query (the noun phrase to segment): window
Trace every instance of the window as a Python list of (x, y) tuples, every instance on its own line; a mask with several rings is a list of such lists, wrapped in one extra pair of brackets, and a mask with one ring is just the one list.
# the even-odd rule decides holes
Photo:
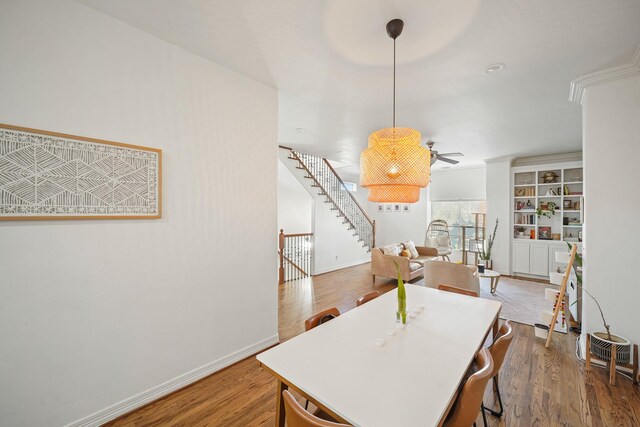
[(357, 186), (355, 183), (349, 182), (344, 181), (344, 185), (347, 190), (351, 192), (356, 192), (357, 190)]
[[(448, 223), (452, 246), (453, 250), (462, 250), (462, 245), (460, 241), (461, 235), (460, 225), (474, 225), (475, 218), (472, 213), (486, 213), (486, 204), (484, 200), (467, 200), (465, 201), (432, 201), (431, 206), (432, 220), (439, 219), (445, 220)], [(473, 229), (467, 229), (466, 236), (467, 240), (475, 238)]]

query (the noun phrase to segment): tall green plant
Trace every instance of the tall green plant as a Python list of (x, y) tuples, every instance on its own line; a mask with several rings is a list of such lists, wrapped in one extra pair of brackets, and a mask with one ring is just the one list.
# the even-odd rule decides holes
[(498, 226), (498, 220), (496, 217), (496, 223), (493, 232), (493, 234), (490, 234), (488, 239), (487, 250), (485, 251), (484, 244), (480, 251), (480, 258), (485, 261), (490, 259), (491, 255), (491, 251), (494, 241)]
[(402, 324), (406, 324), (406, 319), (407, 315), (406, 308), (406, 291), (397, 262), (394, 261), (395, 267), (396, 267), (398, 284), (397, 291), (398, 304), (397, 315), (397, 320), (402, 322)]

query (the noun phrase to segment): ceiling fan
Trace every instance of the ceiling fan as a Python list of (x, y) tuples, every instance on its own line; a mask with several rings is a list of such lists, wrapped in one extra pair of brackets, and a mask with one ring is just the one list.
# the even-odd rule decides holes
[(456, 157), (463, 156), (463, 153), (457, 152), (439, 154), (439, 152), (433, 149), (435, 142), (430, 140), (428, 140), (426, 144), (431, 152), (431, 156), (430, 165), (432, 165), (438, 160), (440, 160), (454, 165), (459, 163), (459, 161), (448, 158), (449, 157)]

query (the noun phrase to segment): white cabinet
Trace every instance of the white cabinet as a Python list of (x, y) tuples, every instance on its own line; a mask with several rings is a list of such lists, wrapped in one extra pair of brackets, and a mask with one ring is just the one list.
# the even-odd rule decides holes
[(549, 246), (542, 244), (530, 244), (530, 255), (529, 274), (544, 276), (548, 276), (549, 272)]
[(523, 273), (529, 273), (530, 255), (530, 243), (525, 243), (515, 242), (512, 244), (513, 248), (513, 271)]
[(531, 241), (527, 240), (522, 242), (512, 241), (512, 273), (517, 273), (548, 277), (550, 272), (556, 272), (559, 266), (563, 272), (567, 265), (556, 262), (556, 252), (567, 252), (566, 242), (558, 241), (549, 242)]

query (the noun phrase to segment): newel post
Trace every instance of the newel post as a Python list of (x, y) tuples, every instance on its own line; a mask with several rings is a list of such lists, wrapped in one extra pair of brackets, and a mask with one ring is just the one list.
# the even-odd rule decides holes
[(279, 275), (278, 273), (279, 279), (279, 284), (283, 284), (284, 282), (285, 271), (284, 268), (284, 255), (283, 253), (285, 245), (285, 236), (283, 230), (283, 229), (280, 230), (279, 239)]
[(373, 247), (369, 249), (371, 249), (375, 248), (376, 232), (376, 222), (374, 218), (372, 225), (373, 229), (373, 234), (372, 243)]

